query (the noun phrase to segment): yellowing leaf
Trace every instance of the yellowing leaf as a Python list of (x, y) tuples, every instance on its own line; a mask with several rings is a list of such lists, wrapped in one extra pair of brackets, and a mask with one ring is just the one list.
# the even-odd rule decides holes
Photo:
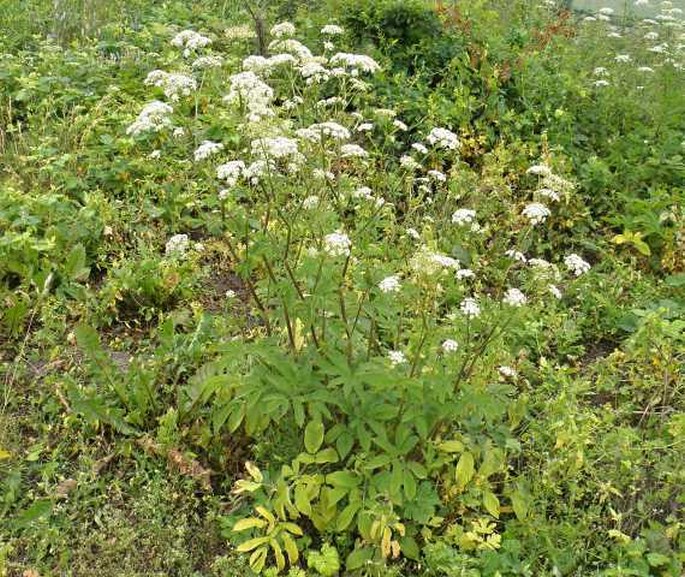
[(441, 443), (437, 447), (439, 451), (450, 453), (459, 453), (463, 452), (465, 448), (463, 442), (456, 440), (449, 440)]
[(298, 562), (299, 556), (299, 552), (296, 543), (288, 533), (285, 532), (281, 534), (281, 539), (289, 560), (290, 564), (293, 565)]
[(500, 504), (498, 499), (496, 495), (490, 491), (485, 491), (483, 494), (483, 502), (484, 506), (488, 512), (495, 518), (499, 518), (500, 510)]
[(313, 454), (317, 452), (323, 443), (324, 437), (324, 424), (318, 419), (308, 423), (305, 429), (304, 436), (304, 440), (305, 448), (309, 454)]
[(251, 551), (256, 548), (269, 542), (271, 537), (258, 537), (256, 538), (250, 539), (240, 544), (236, 549), (236, 551), (241, 552), (247, 552)]
[(259, 468), (249, 461), (245, 462), (245, 467), (248, 473), (256, 483), (263, 483), (263, 476)]
[(250, 557), (249, 562), (250, 566), (256, 573), (260, 573), (264, 567), (268, 553), (268, 549), (264, 546), (256, 550)]
[(474, 458), (471, 452), (464, 452), (460, 457), (455, 470), (455, 479), (460, 488), (464, 488), (466, 485), (472, 478), (474, 474)]
[(252, 517), (248, 518), (242, 519), (236, 522), (232, 529), (234, 532), (238, 532), (253, 528), (259, 527), (260, 528), (266, 526), (266, 521)]
[(11, 457), (11, 453), (8, 451), (0, 448), (0, 460), (5, 460), (10, 458)]

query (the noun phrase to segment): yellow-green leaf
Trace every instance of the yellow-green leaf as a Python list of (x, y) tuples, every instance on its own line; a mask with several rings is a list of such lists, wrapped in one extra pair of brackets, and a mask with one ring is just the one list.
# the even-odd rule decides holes
[(440, 443), (437, 448), (442, 452), (453, 453), (459, 453), (463, 452), (465, 448), (463, 442), (456, 440), (449, 440)]
[(299, 556), (299, 552), (296, 543), (288, 533), (286, 532), (281, 534), (281, 539), (289, 560), (290, 564), (293, 565), (298, 562)]
[(270, 540), (270, 545), (274, 553), (278, 570), (281, 571), (285, 568), (285, 558), (282, 551), (281, 547), (275, 539)]
[(304, 436), (304, 440), (305, 448), (309, 454), (313, 454), (317, 452), (323, 443), (324, 437), (324, 424), (318, 419), (308, 423), (305, 429)]
[(269, 524), (273, 526), (276, 522), (276, 520), (272, 513), (262, 506), (256, 506), (255, 509), (259, 514), (261, 516), (268, 521)]
[(495, 518), (499, 518), (500, 510), (500, 503), (497, 497), (493, 492), (489, 491), (484, 491), (483, 496), (483, 503), (486, 510)]
[(270, 541), (270, 537), (257, 537), (246, 541), (237, 546), (236, 550), (239, 552), (248, 552), (253, 550), (262, 545), (266, 544)]
[(242, 519), (236, 522), (232, 530), (235, 532), (238, 532), (253, 528), (259, 527), (260, 528), (266, 526), (266, 521), (252, 517), (248, 518)]
[(298, 536), (302, 536), (303, 535), (303, 531), (302, 530), (298, 525), (294, 523), (287, 522), (285, 523), (281, 523), (279, 527), (283, 527), (286, 531), (290, 533)]
[(256, 573), (260, 573), (263, 569), (267, 558), (268, 550), (266, 546), (263, 546), (256, 550), (250, 557), (249, 562), (250, 566)]
[(0, 449), (0, 460), (5, 460), (10, 458), (11, 457), (11, 453), (9, 451), (2, 449)]
[(522, 495), (515, 491), (511, 496), (512, 507), (517, 518), (521, 521), (526, 518), (528, 509), (527, 504), (525, 499)]
[(245, 463), (245, 467), (248, 473), (256, 483), (263, 483), (263, 476), (259, 468), (255, 466), (252, 462), (248, 461)]
[(460, 457), (455, 470), (455, 478), (458, 485), (462, 488), (471, 480), (474, 474), (474, 458), (472, 453), (468, 452), (464, 452)]

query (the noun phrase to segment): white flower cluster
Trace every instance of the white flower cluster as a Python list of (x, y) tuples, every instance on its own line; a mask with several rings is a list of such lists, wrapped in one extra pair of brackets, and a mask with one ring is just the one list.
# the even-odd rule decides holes
[(392, 366), (397, 366), (402, 364), (406, 364), (408, 362), (406, 357), (404, 353), (400, 351), (393, 350), (388, 352), (388, 357)]
[(256, 33), (253, 27), (246, 24), (238, 25), (227, 28), (224, 32), (224, 36), (229, 40), (244, 40), (251, 39), (256, 37)]
[(252, 55), (245, 58), (242, 63), (242, 67), (244, 71), (249, 71), (263, 77), (267, 77), (277, 68), (284, 65), (294, 65), (299, 61), (291, 54), (284, 53), (276, 54), (268, 58), (258, 55)]
[(453, 353), (458, 350), (458, 344), (456, 340), (451, 339), (447, 339), (441, 343), (441, 347), (442, 351), (447, 354)]
[(452, 215), (452, 223), (462, 226), (473, 223), (475, 219), (476, 215), (476, 211), (471, 209), (466, 209), (462, 208), (455, 211)]
[(336, 231), (336, 232), (329, 234), (324, 237), (324, 249), (326, 253), (332, 256), (349, 256), (352, 243), (350, 238), (345, 234), (340, 231)]
[(187, 57), (191, 52), (207, 46), (211, 44), (211, 39), (192, 30), (185, 30), (178, 33), (171, 41), (172, 45), (179, 48), (184, 48), (183, 55)]
[(353, 157), (360, 158), (365, 158), (369, 156), (367, 151), (360, 146), (355, 144), (345, 144), (340, 147), (340, 152), (342, 157), (345, 158)]
[(236, 74), (230, 77), (230, 87), (229, 94), (224, 97), (223, 101), (228, 104), (241, 104), (246, 108), (248, 113), (247, 117), (250, 122), (257, 122), (264, 117), (269, 117), (275, 114), (271, 107), (271, 103), (274, 97), (273, 89), (262, 81), (254, 72), (249, 71)]
[(300, 42), (291, 38), (280, 40), (275, 40), (270, 43), (268, 49), (272, 52), (287, 53), (296, 57), (299, 61), (304, 62), (310, 61), (314, 58), (310, 50)]
[(266, 159), (282, 159), (292, 157), (299, 159), (299, 153), (297, 141), (286, 137), (274, 137), (272, 138), (265, 137), (256, 139), (251, 142), (252, 155)]
[(348, 140), (351, 135), (349, 130), (336, 122), (329, 121), (311, 125), (306, 128), (298, 129), (296, 132), (297, 136), (303, 139), (313, 142), (317, 142), (321, 141), (323, 137), (327, 136), (335, 140)]
[(468, 297), (463, 299), (460, 305), (460, 309), (463, 315), (470, 319), (480, 316), (481, 310), (476, 300), (472, 297)]
[(195, 79), (186, 75), (179, 73), (168, 73), (161, 70), (154, 70), (149, 73), (144, 81), (145, 85), (150, 85), (162, 88), (166, 97), (174, 102), (179, 100), (181, 96), (188, 96), (197, 90), (197, 83)]
[(275, 25), (271, 28), (270, 33), (274, 38), (290, 37), (295, 34), (295, 27), (292, 23), (285, 21), (287, 22), (282, 22)]
[(224, 61), (222, 57), (217, 55), (210, 55), (208, 56), (202, 56), (193, 61), (192, 66), (193, 70), (194, 69), (204, 70), (214, 68), (219, 68), (223, 66)]
[(535, 202), (527, 204), (522, 211), (522, 215), (529, 219), (531, 225), (535, 226), (544, 222), (551, 213), (551, 212), (544, 204)]
[(228, 187), (234, 187), (246, 169), (245, 163), (241, 160), (232, 160), (217, 167), (217, 178), (223, 181), (225, 181)]
[(384, 293), (390, 293), (399, 292), (401, 286), (400, 279), (398, 275), (393, 275), (385, 278), (381, 280), (378, 284), (378, 288)]
[(567, 268), (577, 277), (589, 271), (591, 267), (591, 265), (578, 255), (574, 253), (568, 255), (564, 258), (564, 262)]
[(460, 145), (457, 135), (451, 131), (445, 128), (437, 128), (433, 128), (425, 140), (431, 145), (440, 149), (457, 150)]
[(223, 144), (214, 142), (213, 141), (205, 140), (197, 148), (194, 153), (194, 160), (197, 162), (202, 161), (217, 153), (222, 150), (223, 150), (224, 146)]
[(340, 66), (349, 69), (351, 74), (356, 77), (360, 72), (369, 73), (374, 73), (380, 70), (380, 65), (372, 58), (366, 55), (355, 54), (339, 52), (334, 55), (330, 58), (330, 63), (335, 66)]
[(523, 292), (516, 288), (511, 288), (506, 291), (504, 296), (502, 300), (503, 303), (513, 307), (521, 307), (527, 303), (527, 298)]
[(189, 237), (185, 234), (176, 234), (168, 239), (165, 248), (165, 254), (168, 256), (183, 256), (187, 251), (189, 247)]
[(445, 269), (451, 269), (456, 271), (460, 269), (460, 264), (458, 260), (443, 254), (431, 251), (425, 247), (421, 247), (418, 252), (414, 255), (410, 261), (410, 266), (416, 273), (428, 276), (434, 276)]
[(324, 26), (321, 30), (321, 34), (331, 36), (336, 36), (344, 34), (344, 29), (337, 25), (333, 24), (329, 24)]
[(173, 108), (169, 105), (163, 102), (155, 100), (145, 105), (135, 121), (127, 128), (126, 133), (129, 135), (137, 136), (145, 132), (158, 132), (171, 126), (171, 122), (169, 115), (173, 112)]

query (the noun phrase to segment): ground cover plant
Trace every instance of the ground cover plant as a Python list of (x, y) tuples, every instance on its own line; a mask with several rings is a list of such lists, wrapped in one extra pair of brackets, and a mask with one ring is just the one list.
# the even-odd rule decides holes
[(0, 386), (0, 575), (277, 575), (302, 576), (681, 575), (685, 558), (684, 518), (685, 191), (685, 21), (680, 7), (665, 1), (570, 12), (566, 3), (499, 2), (333, 1), (321, 3), (119, 2), (109, 5), (84, 0), (32, 6), (35, 16), (27, 20), (16, 1), (2, 5), (0, 267), (2, 382)]

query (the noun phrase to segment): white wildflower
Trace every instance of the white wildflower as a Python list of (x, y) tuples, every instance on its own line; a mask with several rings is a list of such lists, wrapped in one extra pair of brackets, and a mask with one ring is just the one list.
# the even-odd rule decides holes
[(324, 248), (327, 253), (332, 256), (348, 256), (350, 253), (350, 249), (352, 244), (350, 238), (345, 234), (337, 230), (336, 232), (329, 234), (324, 237)]
[(460, 144), (457, 135), (448, 129), (442, 128), (433, 128), (427, 137), (426, 140), (429, 144), (441, 149), (455, 150), (459, 148)]
[(429, 170), (427, 174), (428, 174), (428, 176), (434, 179), (439, 182), (446, 182), (447, 178), (445, 174), (443, 172), (436, 170)]
[(521, 263), (526, 263), (527, 259), (525, 255), (521, 252), (513, 249), (507, 249), (509, 250), (505, 251), (505, 255), (511, 258), (516, 261), (523, 262)]
[(506, 291), (504, 296), (502, 300), (503, 303), (513, 307), (521, 307), (527, 303), (527, 298), (523, 292), (516, 288), (511, 288)]
[(475, 220), (476, 216), (476, 211), (471, 209), (466, 209), (462, 208), (455, 211), (452, 215), (452, 223), (462, 226), (467, 224), (471, 224)]
[(527, 205), (522, 211), (522, 215), (529, 219), (531, 225), (537, 225), (544, 222), (551, 213), (549, 209), (543, 204), (534, 202)]
[(196, 59), (192, 64), (192, 69), (197, 69), (204, 70), (214, 68), (220, 68), (223, 64), (223, 57), (216, 55), (212, 55), (208, 56), (203, 56)]
[(303, 200), (302, 206), (304, 209), (311, 210), (316, 208), (320, 205), (320, 200), (319, 196), (315, 195), (310, 195)]
[(275, 25), (271, 28), (270, 33), (274, 38), (290, 37), (295, 34), (295, 27), (292, 23), (288, 22), (282, 22)]
[(406, 357), (404, 353), (400, 351), (393, 350), (388, 352), (388, 357), (392, 366), (397, 366), (408, 362)]
[(217, 167), (217, 178), (226, 182), (228, 187), (232, 187), (236, 185), (241, 176), (244, 173), (246, 166), (244, 162), (240, 160), (233, 160), (235, 161), (230, 161)]
[(374, 73), (381, 69), (380, 68), (379, 64), (372, 58), (366, 55), (351, 54), (350, 53), (337, 53), (330, 58), (331, 65), (336, 66), (340, 66), (351, 69), (351, 72), (354, 76), (360, 72)]
[(632, 61), (632, 57), (630, 55), (626, 54), (617, 54), (614, 59), (617, 63), (628, 63)]
[(189, 240), (188, 235), (184, 234), (177, 234), (168, 239), (165, 248), (165, 254), (168, 256), (181, 256), (185, 254), (189, 248)]
[(153, 101), (145, 105), (135, 121), (127, 128), (126, 133), (135, 136), (147, 131), (154, 132), (158, 132), (166, 128), (171, 126), (171, 121), (168, 116), (173, 112), (173, 108), (169, 105), (160, 101)]
[(458, 344), (456, 340), (450, 339), (446, 339), (441, 345), (442, 351), (447, 354), (456, 352), (458, 349)]
[(564, 258), (564, 262), (567, 268), (577, 277), (589, 271), (591, 267), (590, 264), (583, 259), (578, 254), (572, 253)]
[(224, 148), (223, 144), (205, 140), (200, 145), (194, 152), (194, 160), (197, 162), (202, 161), (206, 159), (220, 151)]
[(404, 168), (408, 170), (415, 170), (419, 167), (419, 163), (412, 157), (408, 155), (403, 155), (400, 159), (399, 164)]
[(471, 269), (465, 268), (466, 269), (461, 269), (457, 270), (456, 275), (457, 280), (462, 280), (468, 278), (474, 278), (475, 274)]
[(401, 131), (407, 131), (408, 127), (405, 123), (398, 119), (394, 119), (396, 120), (393, 120), (393, 126)]
[(367, 123), (369, 122), (360, 124), (356, 127), (356, 131), (359, 132), (365, 132), (372, 131), (374, 127), (373, 123)]
[(511, 367), (507, 366), (500, 366), (499, 368), (498, 366), (498, 371), (503, 377), (512, 379), (516, 379), (518, 375), (517, 371)]
[(251, 26), (247, 25), (238, 25), (226, 29), (224, 32), (225, 37), (231, 40), (242, 40), (251, 39), (256, 36), (256, 32)]
[(420, 235), (418, 231), (414, 228), (407, 228), (405, 232), (411, 238), (415, 240), (420, 240)]
[(344, 34), (344, 29), (340, 26), (333, 24), (327, 24), (322, 28), (320, 32), (324, 35), (335, 36)]
[(426, 154), (428, 153), (428, 149), (422, 144), (417, 142), (412, 144), (411, 147), (418, 152), (422, 154)]
[(541, 164), (530, 166), (525, 173), (529, 174), (546, 177), (552, 175), (551, 169), (547, 165)]
[(559, 288), (553, 284), (549, 284), (548, 286), (548, 290), (556, 299), (560, 299), (562, 298), (562, 294)]
[(471, 297), (467, 297), (461, 302), (460, 307), (462, 314), (468, 318), (475, 318), (479, 316), (481, 312), (480, 308), (476, 300)]
[(368, 157), (368, 152), (358, 145), (354, 144), (345, 144), (340, 147), (340, 153), (343, 158), (352, 157), (364, 158)]
[(378, 288), (384, 293), (388, 293), (399, 292), (401, 286), (400, 279), (398, 275), (393, 275), (385, 278), (381, 280), (378, 284)]

